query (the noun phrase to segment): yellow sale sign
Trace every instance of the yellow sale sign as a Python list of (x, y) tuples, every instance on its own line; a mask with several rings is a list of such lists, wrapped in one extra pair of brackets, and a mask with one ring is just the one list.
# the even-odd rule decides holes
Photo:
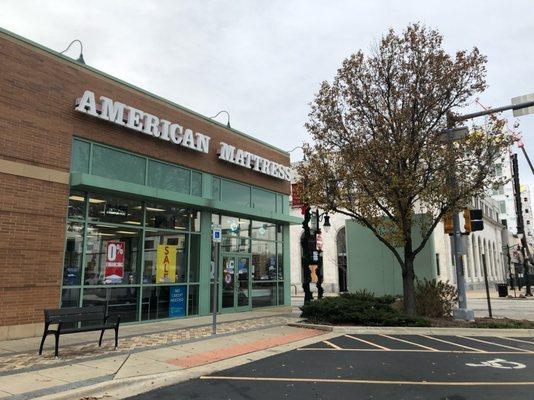
[(176, 263), (177, 245), (157, 245), (157, 260), (156, 283), (172, 283), (176, 282)]

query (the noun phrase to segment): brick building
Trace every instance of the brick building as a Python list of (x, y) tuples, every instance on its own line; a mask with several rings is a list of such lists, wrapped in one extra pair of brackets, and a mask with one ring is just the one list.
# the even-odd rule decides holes
[[(219, 270), (218, 307), (223, 312), (289, 304), (289, 224), (298, 221), (289, 215), (288, 196), (291, 188), (286, 175), (290, 155), (270, 145), (4, 30), (0, 30), (0, 276), (0, 339), (41, 335), (44, 308), (75, 306), (107, 305), (110, 313), (118, 313), (127, 322), (210, 314), (210, 296), (215, 264)], [(218, 260), (214, 259), (211, 238), (211, 224), (221, 225), (223, 235)]]

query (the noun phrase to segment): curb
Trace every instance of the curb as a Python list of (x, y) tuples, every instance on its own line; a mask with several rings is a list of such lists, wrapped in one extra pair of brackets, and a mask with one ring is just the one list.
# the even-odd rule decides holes
[(299, 347), (314, 343), (324, 335), (318, 335), (279, 345), (274, 347), (263, 349), (233, 357), (185, 369), (148, 375), (113, 379), (87, 386), (75, 388), (62, 392), (45, 395), (35, 398), (41, 400), (58, 400), (93, 399), (112, 400), (134, 396), (164, 387), (177, 384), (230, 368), (289, 351)]
[(534, 329), (502, 329), (480, 328), (444, 327), (384, 327), (362, 326), (337, 326), (313, 324), (300, 322), (286, 324), (289, 326), (298, 328), (320, 330), (331, 332), (363, 334), (379, 334), (383, 333), (398, 334), (431, 334), (474, 336), (484, 336), (503, 337), (507, 336), (526, 337), (534, 337)]
[(319, 330), (321, 331), (332, 332), (335, 328), (332, 326), (315, 324), (303, 323), (294, 322), (296, 323), (288, 323), (285, 325), (292, 327), (307, 329)]

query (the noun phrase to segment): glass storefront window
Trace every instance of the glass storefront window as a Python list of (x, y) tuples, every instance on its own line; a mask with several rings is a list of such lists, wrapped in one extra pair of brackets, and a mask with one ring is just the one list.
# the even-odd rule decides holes
[(61, 299), (61, 308), (74, 307), (79, 307), (79, 303), (80, 289), (76, 289), (75, 288), (71, 289), (64, 289), (62, 290)]
[(192, 210), (191, 213), (191, 228), (190, 228), (192, 232), (200, 232), (201, 228), (201, 213), (200, 211)]
[(284, 282), (278, 282), (278, 292), (277, 305), (284, 305)]
[(108, 195), (90, 194), (89, 197), (89, 218), (96, 221), (114, 223), (129, 224), (134, 226), (138, 226), (142, 224), (142, 218), (143, 212), (141, 202), (133, 200), (116, 197)]
[(250, 237), (250, 220), (246, 219), (229, 216), (222, 216), (221, 220), (222, 236), (245, 237)]
[(143, 288), (141, 319), (146, 320), (180, 317), (186, 316), (186, 302), (188, 298), (188, 287), (185, 285), (167, 285), (165, 286), (152, 286)]
[(121, 322), (132, 322), (138, 320), (137, 314), (138, 306), (137, 308), (138, 295), (137, 297), (138, 288), (134, 287), (127, 287), (115, 288), (110, 287), (106, 288), (88, 288), (84, 289), (83, 298), (83, 307), (98, 306), (106, 306), (110, 315), (120, 315), (121, 319)]
[(190, 234), (190, 246), (189, 269), (189, 282), (194, 283), (199, 282), (200, 274), (200, 247), (201, 239), (200, 235)]
[(221, 245), (220, 247), (222, 252), (233, 252), (246, 253), (250, 252), (250, 240), (246, 238), (238, 237), (233, 237), (223, 236), (221, 241)]
[(277, 239), (276, 230), (276, 225), (271, 223), (259, 221), (252, 221), (251, 237), (258, 239), (275, 241)]
[(283, 247), (282, 243), (277, 243), (277, 269), (278, 277), (279, 281), (284, 279), (283, 268)]
[(67, 222), (66, 235), (66, 240), (63, 269), (63, 285), (67, 286), (72, 285), (79, 285), (81, 281), (82, 260), (83, 250), (83, 233), (84, 227), (83, 223), (75, 222)]
[(139, 282), (138, 265), (138, 259), (140, 231), (132, 228), (112, 227), (89, 224), (87, 228), (86, 262), (84, 280), (84, 285), (119, 284), (134, 284)]
[(68, 211), (68, 218), (81, 218), (81, 219), (85, 218), (85, 193), (75, 191), (71, 191), (69, 196)]
[(144, 252), (144, 270), (143, 283), (186, 283), (187, 275), (187, 244), (188, 234), (146, 231), (145, 233)]
[(197, 285), (189, 285), (188, 288), (189, 288), (188, 299), (188, 315), (198, 315), (199, 311), (199, 286)]
[(252, 282), (252, 308), (258, 307), (275, 306), (276, 304), (277, 286), (277, 282)]
[(146, 226), (162, 229), (179, 230), (183, 230), (185, 231), (189, 229), (189, 222), (190, 216), (189, 211), (185, 208), (178, 206), (147, 203), (146, 206)]
[(221, 185), (221, 180), (222, 179), (213, 177), (212, 180), (212, 199), (217, 200), (215, 201), (220, 201)]
[(252, 243), (252, 279), (257, 281), (260, 280), (276, 280), (276, 242), (266, 242), (253, 240)]
[(201, 197), (202, 195), (202, 174), (198, 172), (193, 171), (191, 177), (191, 195)]
[[(211, 288), (213, 284), (214, 253), (215, 247), (211, 244), (210, 265), (201, 266), (201, 211), (166, 202), (148, 202), (124, 198), (110, 194), (90, 193), (72, 190), (69, 195), (69, 205), (63, 271), (62, 307), (90, 306), (103, 305), (109, 307), (110, 314), (120, 314), (123, 321), (150, 320), (199, 314), (201, 268), (210, 268)], [(223, 216), (214, 213), (211, 217), (212, 224), (220, 225), (223, 232), (219, 255), (225, 252), (240, 253), (250, 262), (250, 280), (241, 296), (236, 298), (235, 305), (242, 306), (263, 307), (284, 303), (282, 227), (272, 223), (231, 216)], [(212, 290), (210, 290), (210, 310), (212, 306)]]

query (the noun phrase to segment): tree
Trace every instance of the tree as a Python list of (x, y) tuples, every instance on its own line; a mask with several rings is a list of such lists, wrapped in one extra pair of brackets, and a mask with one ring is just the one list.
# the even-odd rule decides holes
[[(473, 126), (467, 138), (453, 144), (444, 143), (444, 132), (448, 126), (448, 116), (452, 110), (467, 105), (471, 98), (485, 89), (486, 59), (475, 46), (471, 51), (458, 51), (453, 57), (443, 50), (441, 33), (418, 24), (411, 24), (400, 35), (391, 29), (367, 55), (360, 51), (344, 60), (332, 83), (323, 82), (312, 103), (307, 127), (313, 142), (304, 145), (306, 160), (296, 168), (304, 184), (304, 196), (308, 202), (328, 211), (345, 214), (369, 229), (394, 255), (402, 270), (405, 313), (415, 315), (414, 282), (414, 261), (418, 253), (423, 249), (436, 225), (446, 215), (456, 212), (475, 196), (482, 195), (487, 188), (498, 183), (492, 174), (494, 161), (511, 143), (509, 137), (503, 134), (503, 120), (489, 119), (484, 127)], [(456, 169), (457, 190), (450, 186), (450, 172), (453, 161)], [(419, 228), (422, 239), (416, 243), (411, 234)], [(415, 214), (424, 214), (424, 218), (418, 218)]]

